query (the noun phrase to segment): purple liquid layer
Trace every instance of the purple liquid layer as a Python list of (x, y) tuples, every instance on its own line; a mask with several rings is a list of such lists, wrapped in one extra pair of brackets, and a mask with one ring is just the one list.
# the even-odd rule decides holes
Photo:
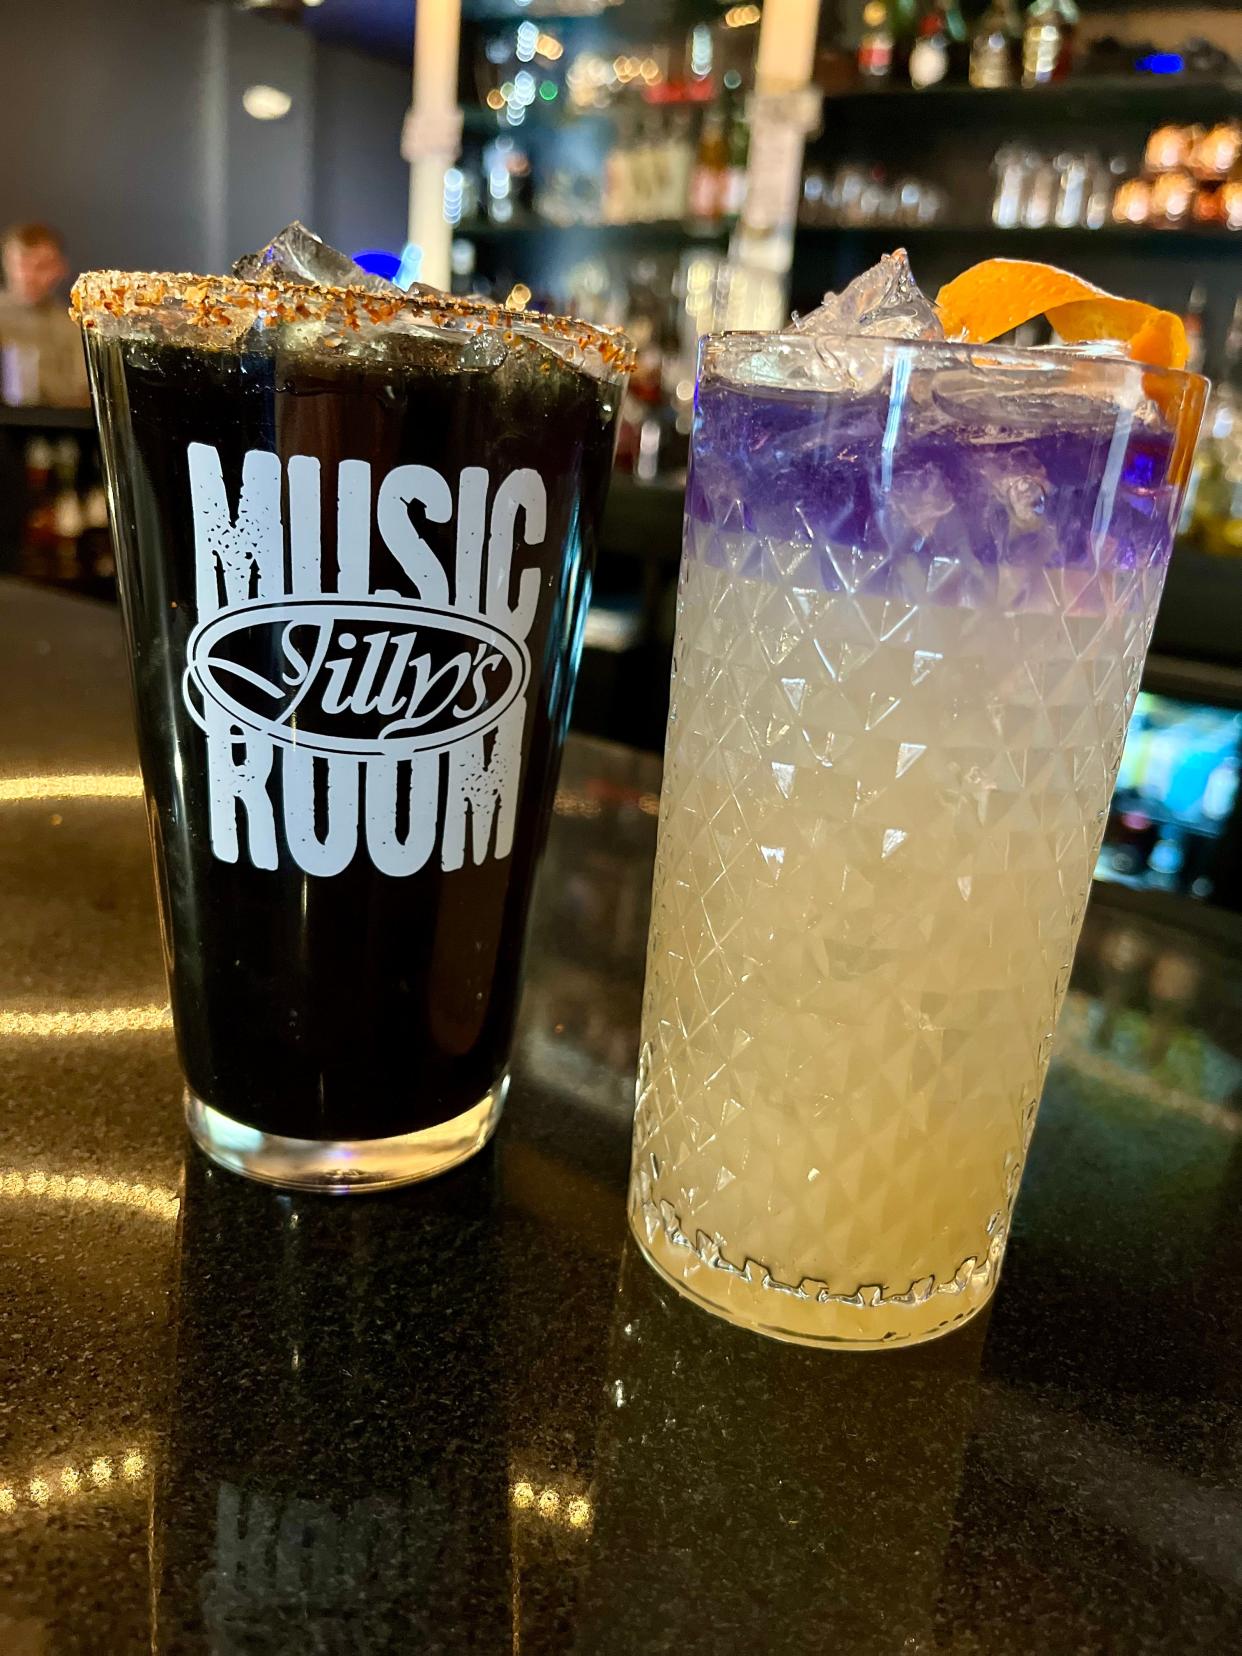
[[(686, 511), (689, 526), (755, 537), (772, 546), (846, 547), (874, 558), (876, 578), (895, 557), (950, 560), (979, 569), (1016, 564), (1028, 569), (1141, 570), (1166, 563), (1176, 527), (1181, 491), (1168, 481), (1174, 435), (1165, 427), (1137, 420), (1106, 401), (1009, 395), (968, 398), (916, 390), (895, 414), (887, 390), (857, 397), (747, 390), (708, 379), (699, 388)], [(817, 560), (826, 589), (840, 584), (831, 558)]]

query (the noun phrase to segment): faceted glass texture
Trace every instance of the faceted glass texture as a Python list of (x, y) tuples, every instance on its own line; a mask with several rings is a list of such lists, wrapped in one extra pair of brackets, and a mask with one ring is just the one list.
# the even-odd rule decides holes
[(881, 1346), (941, 1333), (980, 1309), (994, 1287), (1180, 505), (1185, 432), (1199, 420), (1203, 382), (1082, 354), (868, 343), (825, 361), (812, 342), (708, 342), (694, 436), (644, 1010), (630, 1220), (650, 1260), (679, 1287), (720, 1313), (781, 1338)]

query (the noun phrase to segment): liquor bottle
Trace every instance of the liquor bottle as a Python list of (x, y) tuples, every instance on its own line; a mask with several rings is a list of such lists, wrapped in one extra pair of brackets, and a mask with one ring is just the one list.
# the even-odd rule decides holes
[(723, 117), (719, 110), (712, 108), (704, 117), (690, 188), (689, 210), (691, 218), (704, 222), (714, 222), (721, 216), (724, 187), (728, 164), (728, 151)]
[(1152, 176), (1175, 170), (1183, 171), (1191, 168), (1193, 157), (1204, 135), (1202, 126), (1168, 123), (1154, 129), (1148, 136), (1144, 149), (1143, 166), (1146, 173)]
[(1230, 388), (1236, 399), (1242, 400), (1242, 296), (1236, 300), (1227, 336), (1221, 366), (1220, 382), (1222, 387)]
[(1151, 186), (1145, 178), (1138, 177), (1120, 180), (1113, 195), (1111, 215), (1116, 224), (1137, 225), (1147, 224), (1151, 209)]
[(664, 216), (670, 219), (683, 219), (687, 212), (690, 182), (693, 170), (695, 151), (691, 136), (689, 114), (684, 111), (677, 111), (666, 128), (664, 173), (666, 192), (666, 204)]
[(747, 166), (749, 150), (749, 130), (740, 98), (735, 104), (728, 127), (727, 148), (728, 159), (724, 183), (722, 205), (726, 216), (735, 217), (741, 214), (745, 202), (747, 179)]
[(1217, 216), (1218, 222), (1231, 231), (1242, 229), (1242, 158), (1231, 169), (1226, 179), (1220, 187)]
[(993, 160), (996, 183), (991, 214), (993, 224), (1002, 229), (1016, 228), (1023, 223), (1024, 209), (1030, 180), (1039, 162), (1037, 154), (1020, 144), (1007, 144), (998, 149)]
[(1014, 0), (992, 0), (976, 24), (970, 42), (969, 80), (972, 86), (980, 88), (998, 88), (1016, 85), (1021, 77), (1022, 51), (1022, 23)]
[(629, 153), (630, 177), (630, 205), (629, 220), (635, 222), (649, 222), (662, 217), (663, 184), (658, 122), (654, 116), (645, 116), (638, 125), (634, 142)]
[(1188, 358), (1185, 366), (1190, 372), (1201, 373), (1203, 369), (1205, 344), (1204, 337), (1204, 314), (1206, 307), (1206, 291), (1202, 283), (1196, 282), (1191, 289), (1186, 310), (1182, 316), (1188, 344)]
[(115, 566), (108, 526), (106, 499), (102, 484), (97, 482), (88, 488), (82, 499), (83, 534), (82, 539), (82, 558), (85, 569), (97, 580), (110, 581), (115, 577)]
[(51, 527), (55, 542), (55, 578), (66, 583), (72, 583), (81, 577), (84, 572), (79, 554), (81, 538), (85, 527), (81, 501), (74, 487), (70, 485), (60, 489), (52, 505)]
[(1242, 124), (1234, 119), (1217, 123), (1196, 135), (1188, 162), (1196, 178), (1201, 184), (1221, 182), (1227, 177), (1242, 153)]
[(1062, 79), (1070, 72), (1076, 39), (1079, 15), (1075, 0), (1034, 0), (1027, 12), (1023, 35), (1023, 86), (1030, 87)]
[(74, 490), (81, 458), (80, 447), (76, 439), (71, 436), (62, 436), (53, 446), (53, 466), (55, 481), (61, 490)]
[(1198, 545), (1212, 554), (1231, 556), (1242, 554), (1242, 297), (1235, 304), (1218, 382), (1214, 387), (1194, 461), (1188, 492), (1191, 502), (1182, 522)]
[(25, 449), (25, 484), (28, 497), (41, 496), (48, 486), (54, 460), (54, 454), (50, 443), (44, 435), (36, 434), (30, 438)]
[(1036, 162), (1029, 175), (1023, 197), (1021, 223), (1024, 228), (1043, 229), (1053, 223), (1059, 183), (1058, 171), (1052, 159), (1045, 156), (1036, 158)]
[(1124, 179), (1128, 170), (1124, 157), (1114, 156), (1107, 160), (1097, 155), (1092, 157), (1091, 179), (1084, 216), (1085, 227), (1093, 230), (1100, 229), (1109, 221), (1115, 191), (1120, 181)]
[(78, 477), (81, 455), (79, 444), (73, 436), (63, 436), (55, 443), (53, 465), (54, 493), (51, 505), (51, 531), (55, 542), (54, 579), (70, 585), (82, 574), (79, 557), (79, 544), (84, 528), (82, 506), (78, 491)]
[(1176, 226), (1190, 219), (1197, 193), (1195, 181), (1189, 171), (1176, 170), (1162, 173), (1151, 183), (1149, 203), (1148, 222), (1169, 227)]
[(23, 520), (21, 524), (18, 567), (21, 574), (32, 579), (46, 579), (48, 572), (48, 564), (55, 541), (52, 522), (52, 475), (55, 456), (50, 441), (41, 434), (35, 434), (27, 443), (24, 455), (25, 488)]
[(870, 84), (878, 86), (886, 81), (894, 86), (909, 86), (909, 58), (919, 35), (919, 0), (884, 0), (884, 17), (889, 38), (889, 60), (888, 73), (881, 78), (873, 79)]
[(869, 0), (862, 12), (863, 30), (858, 47), (857, 58), (858, 71), (864, 81), (872, 85), (887, 82), (892, 71), (894, 47), (894, 37), (885, 0)]
[(969, 31), (958, 0), (938, 0), (948, 42), (949, 66), (947, 79), (951, 82), (964, 85), (968, 82), (970, 51)]
[(603, 223), (616, 224), (633, 222), (632, 155), (635, 140), (632, 126), (628, 123), (619, 123), (616, 144), (608, 151), (604, 162), (601, 201), (601, 215)]
[(1057, 177), (1057, 188), (1052, 220), (1058, 228), (1074, 228), (1085, 224), (1091, 169), (1091, 157), (1085, 153), (1063, 152), (1054, 159), (1054, 167)]
[(965, 29), (956, 0), (931, 0), (926, 6), (918, 26), (917, 37), (910, 54), (909, 77), (911, 85), (921, 90), (955, 77), (965, 39)]

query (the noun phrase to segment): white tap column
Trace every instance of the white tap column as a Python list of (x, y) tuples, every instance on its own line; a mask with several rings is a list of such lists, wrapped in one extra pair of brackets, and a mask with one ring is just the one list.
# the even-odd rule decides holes
[(772, 328), (781, 325), (787, 315), (787, 283), (801, 190), (803, 156), (806, 134), (819, 122), (820, 94), (811, 86), (820, 0), (766, 0), (762, 11), (756, 69), (756, 88), (748, 107), (751, 130), (745, 205), (730, 250), (724, 325), (733, 328)]
[(419, 280), (446, 289), (450, 283), (450, 257), (452, 230), (443, 213), (444, 175), (460, 153), (462, 118), (457, 99), (460, 28), (460, 0), (416, 0), (412, 106), (406, 118), (402, 138), (402, 155), (410, 166), (408, 240), (422, 250)]
[(798, 91), (807, 86), (812, 79), (820, 0), (765, 0), (762, 10), (756, 70), (757, 89), (762, 92)]

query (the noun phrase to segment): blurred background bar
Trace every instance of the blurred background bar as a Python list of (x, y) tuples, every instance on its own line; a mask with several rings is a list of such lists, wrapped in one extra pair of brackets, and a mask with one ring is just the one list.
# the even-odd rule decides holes
[[(424, 80), (414, 76), (415, 0), (62, 0), (53, 8), (9, 2), (3, 25), (0, 199), (6, 290), (0, 294), (0, 570), (110, 601), (115, 580), (92, 420), (59, 324), (68, 277), (84, 267), (220, 270), (295, 216), (376, 271), (406, 279), (447, 267), (451, 286), (626, 327), (640, 351), (627, 399), (575, 714), (580, 729), (658, 750), (663, 737), (697, 337), (753, 303), (754, 229), (771, 230), (775, 126), (797, 131), (786, 303), (803, 312), (899, 244), (926, 291), (980, 258), (1003, 254), (1060, 263), (1103, 285), (1181, 312), (1214, 394), (1099, 873), (1136, 889), (1242, 909), (1242, 625), (1242, 9), (1220, 6), (1077, 5), (1071, 0), (821, 0), (813, 54), (813, 96), (797, 87), (804, 50), (755, 98), (761, 0), (463, 0), (452, 85), (453, 0), (424, 0)], [(809, 29), (814, 0), (783, 0), (792, 24)]]

